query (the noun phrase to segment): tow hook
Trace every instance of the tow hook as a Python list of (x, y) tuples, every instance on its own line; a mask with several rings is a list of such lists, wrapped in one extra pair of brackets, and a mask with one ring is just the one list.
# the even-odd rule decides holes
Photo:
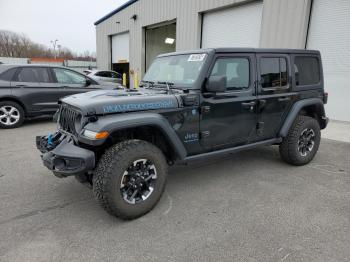
[(61, 142), (63, 138), (64, 138), (60, 132), (57, 132), (53, 134), (49, 134), (46, 136), (36, 136), (36, 145), (38, 149), (39, 149), (41, 153), (45, 153), (50, 151), (57, 147)]

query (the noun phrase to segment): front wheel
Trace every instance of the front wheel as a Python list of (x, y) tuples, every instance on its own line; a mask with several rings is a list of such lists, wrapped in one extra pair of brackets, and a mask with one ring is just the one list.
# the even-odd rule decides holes
[(305, 116), (298, 116), (294, 122), (288, 133), (287, 137), (284, 138), (280, 146), (280, 155), (284, 161), (290, 164), (299, 166), (304, 165), (310, 162), (314, 157), (318, 150), (320, 142), (321, 136), (320, 128), (319, 124), (317, 120), (313, 118)]
[(137, 140), (128, 140), (115, 145), (108, 149), (101, 158), (94, 173), (93, 180), (93, 190), (95, 197), (102, 207), (109, 213), (117, 217), (124, 219), (134, 219), (143, 215), (152, 210), (159, 200), (164, 190), (167, 176), (167, 162), (161, 150), (152, 144), (145, 141)]

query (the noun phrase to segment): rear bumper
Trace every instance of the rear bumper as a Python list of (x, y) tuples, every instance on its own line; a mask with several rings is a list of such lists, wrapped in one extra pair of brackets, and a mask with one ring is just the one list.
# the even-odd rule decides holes
[(65, 177), (69, 176), (82, 174), (92, 170), (95, 166), (95, 154), (91, 151), (74, 145), (73, 140), (69, 137), (65, 137), (56, 147), (49, 151), (44, 152), (42, 145), (46, 144), (46, 137), (37, 137), (37, 147), (42, 153), (43, 151), (42, 158), (43, 164), (50, 170), (58, 177)]

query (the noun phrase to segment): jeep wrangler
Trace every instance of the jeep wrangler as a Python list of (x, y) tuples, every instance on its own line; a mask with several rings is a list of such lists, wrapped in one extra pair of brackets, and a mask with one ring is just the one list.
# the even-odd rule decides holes
[(320, 52), (310, 50), (229, 48), (218, 48), (165, 54), (157, 57), (140, 83), (140, 89), (95, 91), (70, 96), (61, 100), (57, 117), (58, 129), (56, 133), (36, 138), (37, 147), (41, 152), (44, 165), (58, 177), (74, 176), (80, 181), (90, 185), (97, 200), (106, 211), (115, 216), (125, 219), (132, 219), (142, 216), (151, 210), (159, 200), (165, 187), (168, 166), (178, 162), (184, 162), (238, 151), (264, 145), (279, 145), (280, 157), (288, 163), (294, 165), (304, 165), (312, 160), (318, 149), (321, 137), (320, 130), (327, 126), (328, 119), (325, 114), (324, 105), (329, 97), (324, 91), (323, 75)]

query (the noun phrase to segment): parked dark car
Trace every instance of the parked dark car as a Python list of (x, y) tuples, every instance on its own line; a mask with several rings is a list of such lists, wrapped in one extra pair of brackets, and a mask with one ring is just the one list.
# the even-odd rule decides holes
[(325, 113), (324, 105), (327, 101), (328, 95), (324, 90), (324, 86), (321, 57), (319, 51), (280, 49), (218, 48), (166, 54), (159, 56), (152, 64), (141, 82), (142, 87), (138, 90), (111, 91), (98, 91), (70, 96), (62, 99), (58, 119), (59, 132), (37, 138), (37, 147), (42, 153), (43, 163), (58, 177), (76, 176), (80, 182), (85, 182), (92, 186), (96, 198), (103, 208), (113, 215), (126, 219), (133, 219), (146, 213), (154, 207), (162, 195), (166, 181), (168, 165), (172, 165), (175, 161), (184, 162), (226, 154), (265, 145), (279, 145), (281, 158), (288, 163), (295, 165), (304, 165), (310, 162), (317, 152), (321, 138), (320, 130), (326, 128), (328, 120)]
[(58, 110), (58, 100), (63, 97), (69, 95), (102, 89), (115, 89), (116, 85), (107, 85), (98, 83), (96, 80), (72, 70), (63, 67), (44, 65), (8, 65), (2, 64), (0, 67), (0, 128), (12, 128), (19, 127), (23, 122), (25, 118), (29, 118), (46, 115), (52, 115)]

